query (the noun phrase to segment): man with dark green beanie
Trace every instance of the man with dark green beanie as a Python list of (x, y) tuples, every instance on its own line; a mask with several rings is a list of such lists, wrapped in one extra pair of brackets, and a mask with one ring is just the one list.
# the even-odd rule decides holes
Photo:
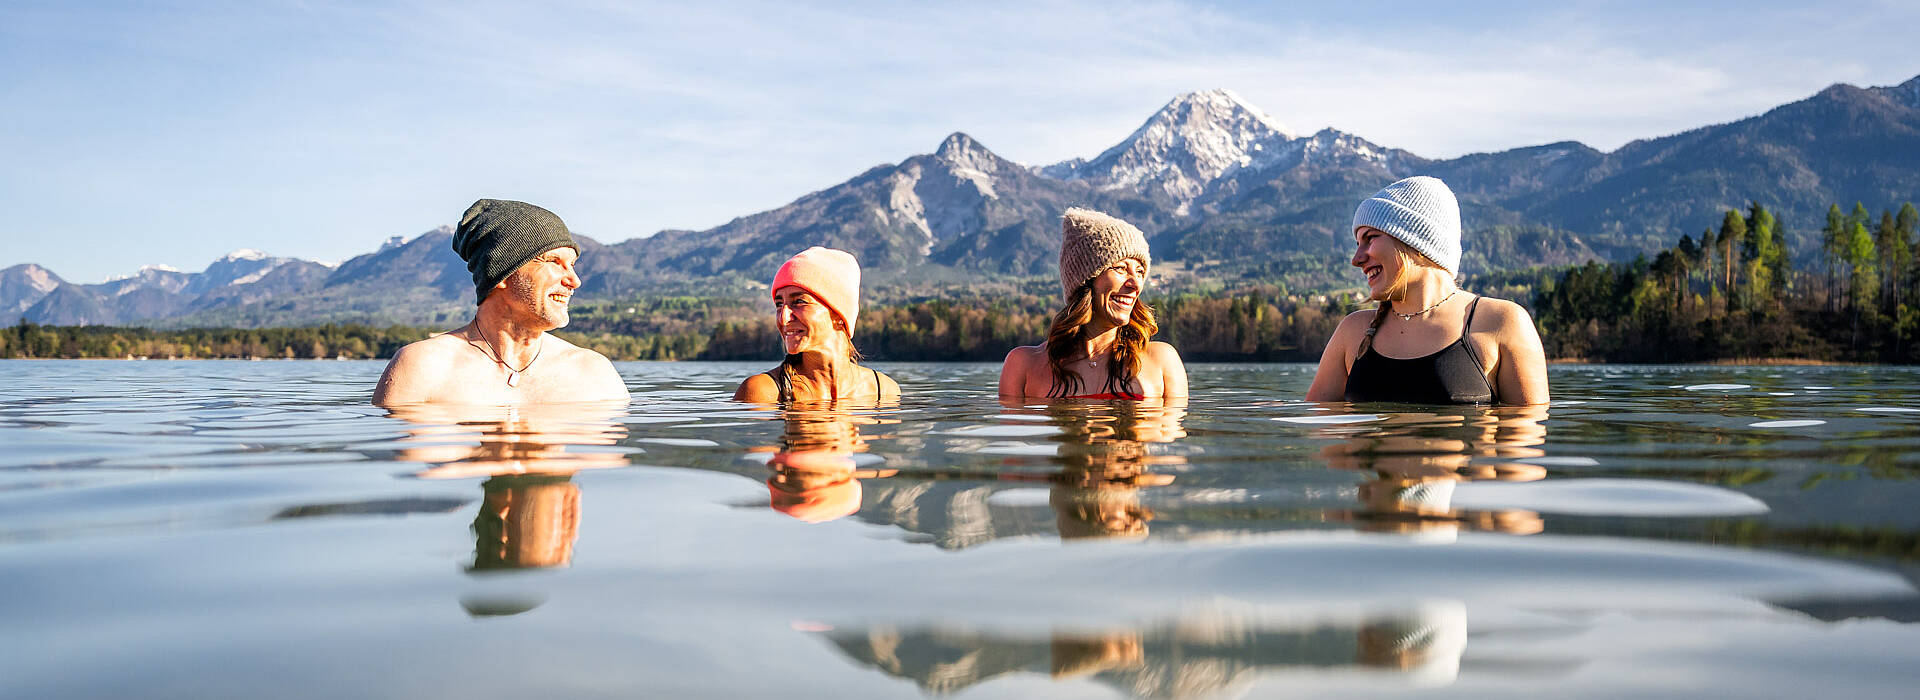
[(470, 206), (463, 215), (452, 242), (453, 250), (465, 261), (475, 285), (477, 311), (473, 321), (459, 329), (405, 346), (390, 362), (373, 395), (373, 403), (385, 406), (420, 403), (453, 403), (491, 406), (536, 403), (628, 400), (628, 391), (609, 361), (597, 352), (574, 345), (547, 332), (568, 324), (568, 303), (581, 282), (575, 267), (580, 251), (561, 218), (544, 208), (518, 201), (482, 199)]

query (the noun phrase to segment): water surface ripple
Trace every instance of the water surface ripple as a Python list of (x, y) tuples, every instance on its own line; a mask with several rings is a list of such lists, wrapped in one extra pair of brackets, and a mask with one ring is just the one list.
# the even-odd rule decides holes
[(381, 410), (365, 404), (380, 363), (2, 361), (0, 369), (0, 608), (10, 652), (0, 656), (0, 697), (920, 697), (1543, 696), (1909, 697), (1920, 670), (1920, 371), (1904, 368), (1554, 366), (1554, 405), (1536, 410), (1303, 403), (1310, 365), (1195, 365), (1185, 405), (996, 400), (994, 364), (879, 364), (906, 393), (896, 407), (774, 410), (729, 402), (733, 387), (759, 364), (620, 363), (635, 400), (627, 406)]

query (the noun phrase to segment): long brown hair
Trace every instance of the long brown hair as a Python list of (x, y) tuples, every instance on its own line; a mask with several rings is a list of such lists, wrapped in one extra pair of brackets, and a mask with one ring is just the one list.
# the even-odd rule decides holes
[[(1055, 398), (1070, 397), (1081, 394), (1082, 382), (1079, 376), (1069, 369), (1069, 365), (1085, 348), (1085, 327), (1093, 319), (1092, 296), (1092, 280), (1076, 289), (1065, 306), (1056, 315), (1049, 329), (1046, 343), (1049, 366), (1053, 379), (1048, 396)], [(1102, 393), (1122, 393), (1139, 371), (1141, 356), (1158, 327), (1150, 307), (1144, 303), (1136, 303), (1126, 324), (1119, 328)]]

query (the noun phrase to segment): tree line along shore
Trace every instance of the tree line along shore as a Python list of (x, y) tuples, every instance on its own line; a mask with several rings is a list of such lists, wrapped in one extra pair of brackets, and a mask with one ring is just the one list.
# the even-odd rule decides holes
[[(1817, 251), (1788, 251), (1782, 223), (1758, 203), (1726, 212), (1717, 225), (1635, 261), (1509, 271), (1463, 278), (1463, 288), (1527, 304), (1537, 320), (1548, 357), (1631, 363), (1784, 359), (1814, 362), (1920, 363), (1920, 241), (1915, 238), (1920, 216), (1910, 202), (1875, 216), (1863, 205), (1829, 207)], [(402, 346), (446, 329), (343, 324), (302, 327), (166, 329), (22, 324), (0, 330), (0, 358), (222, 358), (373, 359), (389, 357)], [(1252, 283), (1149, 299), (1162, 327), (1158, 338), (1174, 344), (1188, 361), (1313, 362), (1343, 315), (1368, 305), (1351, 292), (1294, 294), (1281, 284)], [(735, 298), (661, 297), (621, 302), (581, 302), (574, 306), (571, 325), (557, 335), (618, 360), (777, 360), (776, 334), (767, 304)], [(886, 361), (999, 361), (1010, 348), (1043, 339), (1057, 300), (1038, 294), (1013, 294), (994, 299), (932, 299), (873, 306), (862, 311), (856, 345), (867, 358)]]

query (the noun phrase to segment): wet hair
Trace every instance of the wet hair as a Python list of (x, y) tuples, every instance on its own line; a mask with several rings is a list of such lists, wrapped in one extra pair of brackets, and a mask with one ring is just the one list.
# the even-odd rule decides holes
[[(1070, 362), (1077, 359), (1084, 348), (1085, 328), (1093, 319), (1092, 279), (1074, 290), (1065, 307), (1056, 314), (1048, 332), (1046, 343), (1049, 367), (1053, 378), (1048, 396), (1058, 399), (1082, 394), (1082, 380), (1069, 367)], [(1112, 349), (1113, 361), (1108, 364), (1108, 373), (1101, 393), (1119, 393), (1128, 391), (1128, 385), (1139, 371), (1141, 356), (1158, 327), (1150, 307), (1144, 303), (1136, 303), (1126, 324), (1119, 328), (1118, 338)]]

